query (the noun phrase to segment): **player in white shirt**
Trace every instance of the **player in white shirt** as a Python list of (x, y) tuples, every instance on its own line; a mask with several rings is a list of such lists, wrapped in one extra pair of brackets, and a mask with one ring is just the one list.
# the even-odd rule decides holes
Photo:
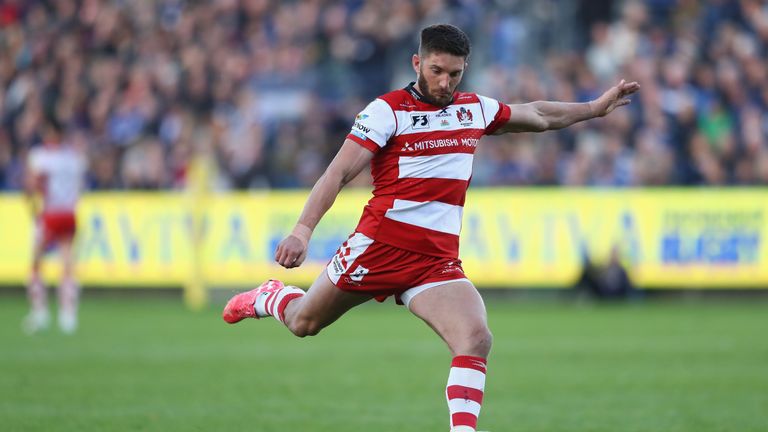
[(46, 252), (55, 245), (61, 257), (62, 269), (58, 292), (59, 307), (58, 323), (61, 330), (69, 334), (76, 331), (79, 288), (74, 272), (75, 260), (73, 245), (76, 229), (76, 207), (83, 187), (86, 164), (84, 157), (78, 150), (61, 142), (61, 136), (56, 126), (50, 124), (45, 127), (42, 145), (31, 150), (28, 159), (25, 182), (25, 191), (28, 197), (35, 226), (35, 233), (30, 280), (27, 287), (31, 309), (24, 321), (24, 327), (27, 332), (32, 333), (48, 328), (50, 319), (46, 288), (41, 275), (42, 260)]
[(426, 323), (445, 341), (453, 356), (445, 392), (452, 432), (475, 432), (483, 399), (487, 359), (492, 341), (482, 298), (463, 272), (458, 254), (465, 193), (471, 179), (473, 154), (482, 136), (516, 132), (538, 132), (566, 127), (574, 123), (605, 115), (630, 102), (626, 97), (640, 89), (638, 84), (621, 82), (588, 104), (541, 101), (524, 104), (506, 104), (478, 94), (457, 91), (471, 50), (468, 38), (460, 29), (450, 25), (434, 25), (422, 30), (419, 53), (411, 57), (417, 80), (406, 87), (380, 96), (359, 113), (351, 130), (334, 160), (313, 188), (293, 232), (279, 244), (274, 259), (285, 268), (299, 267), (305, 258), (311, 234), (344, 185), (370, 164), (375, 188), (356, 229), (307, 292), (275, 280), (230, 299), (223, 312), (223, 319), (232, 324), (246, 318), (274, 317), (299, 337), (314, 335), (354, 307), (373, 298), (380, 300), (392, 295)]

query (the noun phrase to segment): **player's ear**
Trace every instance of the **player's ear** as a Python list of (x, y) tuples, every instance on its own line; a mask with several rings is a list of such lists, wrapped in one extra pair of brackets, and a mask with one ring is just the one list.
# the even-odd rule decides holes
[(414, 70), (417, 74), (418, 75), (419, 74), (420, 58), (418, 54), (413, 54), (412, 59), (412, 65)]

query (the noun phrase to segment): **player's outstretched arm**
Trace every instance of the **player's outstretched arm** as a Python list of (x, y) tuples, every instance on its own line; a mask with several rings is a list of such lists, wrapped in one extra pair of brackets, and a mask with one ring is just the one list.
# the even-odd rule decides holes
[(511, 112), (510, 120), (497, 130), (494, 135), (511, 132), (539, 132), (564, 128), (578, 122), (607, 115), (616, 108), (630, 103), (628, 96), (639, 90), (640, 86), (637, 82), (628, 83), (623, 80), (618, 84), (609, 89), (598, 98), (586, 103), (574, 103), (543, 101), (538, 101), (525, 104), (513, 104), (509, 105)]
[(325, 172), (315, 184), (306, 202), (301, 215), (292, 233), (282, 240), (275, 253), (275, 261), (285, 268), (292, 268), (300, 266), (306, 257), (308, 245), (312, 232), (323, 216), (331, 207), (343, 186), (356, 177), (371, 160), (373, 156), (372, 152), (351, 140), (347, 139)]

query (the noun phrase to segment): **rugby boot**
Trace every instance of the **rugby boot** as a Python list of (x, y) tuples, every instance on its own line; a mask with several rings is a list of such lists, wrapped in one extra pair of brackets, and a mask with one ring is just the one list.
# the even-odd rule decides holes
[(278, 280), (269, 280), (258, 287), (249, 291), (238, 294), (232, 297), (228, 302), (223, 310), (222, 317), (227, 323), (234, 324), (246, 318), (250, 318), (259, 319), (254, 307), (257, 298), (260, 295), (268, 294), (284, 288), (284, 284)]

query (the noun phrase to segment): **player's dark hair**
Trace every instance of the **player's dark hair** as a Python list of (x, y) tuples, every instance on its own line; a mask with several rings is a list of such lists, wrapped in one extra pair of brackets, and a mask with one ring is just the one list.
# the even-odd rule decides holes
[(424, 28), (421, 32), (420, 38), (419, 55), (424, 56), (433, 53), (445, 53), (461, 57), (468, 58), (471, 50), (470, 40), (463, 31), (457, 27), (449, 24), (437, 24)]

